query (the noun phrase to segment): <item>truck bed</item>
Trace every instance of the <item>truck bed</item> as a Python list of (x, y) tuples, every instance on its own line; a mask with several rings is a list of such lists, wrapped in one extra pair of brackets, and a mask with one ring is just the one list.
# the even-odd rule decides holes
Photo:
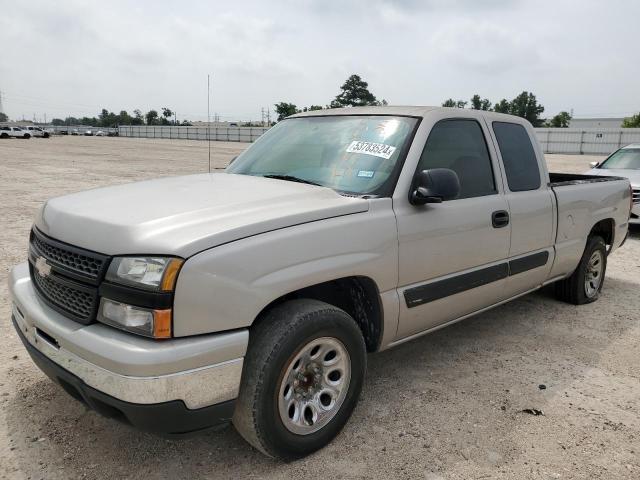
[(569, 185), (575, 185), (589, 183), (605, 182), (621, 180), (625, 180), (625, 178), (613, 176), (601, 176), (581, 174), (561, 173), (554, 173), (550, 172), (549, 175), (551, 187), (557, 187)]

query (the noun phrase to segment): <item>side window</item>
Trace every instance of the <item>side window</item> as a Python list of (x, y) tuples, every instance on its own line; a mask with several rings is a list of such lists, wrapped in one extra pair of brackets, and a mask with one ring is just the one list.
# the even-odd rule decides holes
[(497, 139), (503, 162), (509, 188), (513, 192), (535, 190), (539, 188), (541, 184), (540, 179), (540, 171), (536, 156), (528, 134), (525, 128), (521, 125), (513, 123), (501, 122), (493, 122), (493, 129)]
[(483, 196), (497, 193), (492, 166), (486, 142), (481, 128), (477, 121), (466, 119), (452, 119), (450, 120), (443, 120), (434, 125), (429, 135), (418, 165), (418, 171), (436, 168), (447, 168), (455, 171), (459, 178), (461, 190), (458, 199)]

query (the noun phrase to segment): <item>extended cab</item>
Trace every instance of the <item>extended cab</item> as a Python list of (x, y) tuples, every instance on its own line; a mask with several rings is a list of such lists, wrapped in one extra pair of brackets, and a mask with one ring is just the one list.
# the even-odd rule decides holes
[(278, 123), (220, 173), (175, 177), (97, 189), (49, 200), (40, 210), (30, 235), (28, 261), (13, 268), (9, 279), (14, 327), (36, 364), (75, 398), (102, 413), (149, 431), (178, 435), (200, 431), (231, 420), (243, 437), (265, 454), (285, 459), (297, 458), (324, 446), (341, 430), (356, 404), (365, 376), (366, 354), (392, 347), (555, 282), (558, 298), (578, 305), (596, 300), (602, 288), (608, 256), (625, 241), (632, 198), (628, 180), (615, 177), (549, 174), (532, 126), (521, 118), (488, 112), (428, 107), (367, 107), (302, 113)]

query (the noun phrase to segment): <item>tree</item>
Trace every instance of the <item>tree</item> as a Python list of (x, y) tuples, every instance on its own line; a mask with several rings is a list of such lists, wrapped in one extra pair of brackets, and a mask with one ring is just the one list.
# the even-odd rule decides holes
[(144, 123), (144, 118), (141, 111), (139, 109), (135, 109), (133, 113), (134, 113), (134, 116), (131, 120), (131, 125), (143, 125)]
[(61, 126), (65, 124), (65, 121), (62, 119), (58, 118), (54, 118), (53, 120), (52, 118), (51, 124), (54, 126)]
[(640, 113), (637, 114), (632, 116), (624, 119), (622, 125), (623, 128), (640, 128)]
[(152, 125), (157, 124), (158, 114), (159, 113), (155, 110), (150, 110), (145, 114), (146, 122), (147, 125)]
[(131, 125), (132, 123), (132, 119), (128, 112), (124, 110), (122, 110), (118, 116), (117, 124), (120, 125)]
[(91, 126), (98, 126), (99, 120), (95, 117), (86, 117), (86, 116), (79, 119), (79, 123), (82, 125)]
[(8, 117), (4, 112), (0, 112), (0, 122), (6, 122), (8, 121)]
[(173, 111), (166, 107), (163, 107), (162, 110), (162, 115), (167, 119), (173, 116)]
[(502, 99), (502, 100), (494, 105), (494, 111), (498, 113), (502, 113), (509, 114), (511, 110), (511, 103), (505, 99)]
[(330, 108), (354, 107), (361, 106), (380, 105), (380, 103), (373, 94), (368, 89), (368, 83), (362, 79), (359, 75), (355, 74), (350, 76), (340, 88), (342, 90), (331, 103)]
[(569, 124), (572, 118), (570, 114), (565, 111), (563, 111), (553, 117), (550, 122), (547, 123), (548, 126), (554, 128), (565, 128), (569, 127)]
[(491, 102), (487, 99), (481, 99), (481, 97), (477, 94), (475, 94), (471, 99), (470, 104), (471, 102), (471, 107), (472, 109), (481, 110), (487, 111), (491, 109)]
[(450, 98), (445, 101), (442, 105), (443, 107), (460, 108), (465, 108), (467, 104), (467, 102), (462, 100), (457, 100), (457, 101)]
[(533, 93), (524, 91), (512, 100), (509, 113), (527, 119), (534, 127), (538, 127), (542, 125), (543, 121), (540, 116), (544, 111), (544, 107), (538, 104), (536, 97)]
[(278, 114), (277, 121), (280, 121), (287, 117), (295, 114), (299, 112), (296, 105), (291, 103), (281, 102), (274, 105), (276, 113)]

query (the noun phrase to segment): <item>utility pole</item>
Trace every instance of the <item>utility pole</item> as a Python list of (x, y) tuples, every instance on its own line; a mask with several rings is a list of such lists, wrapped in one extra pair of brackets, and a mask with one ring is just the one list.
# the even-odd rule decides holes
[(210, 76), (208, 73), (207, 78), (207, 128), (208, 150), (208, 170), (211, 174), (211, 144), (210, 129), (211, 125), (210, 112)]
[(0, 113), (4, 113), (2, 99), (2, 91), (0, 91)]

